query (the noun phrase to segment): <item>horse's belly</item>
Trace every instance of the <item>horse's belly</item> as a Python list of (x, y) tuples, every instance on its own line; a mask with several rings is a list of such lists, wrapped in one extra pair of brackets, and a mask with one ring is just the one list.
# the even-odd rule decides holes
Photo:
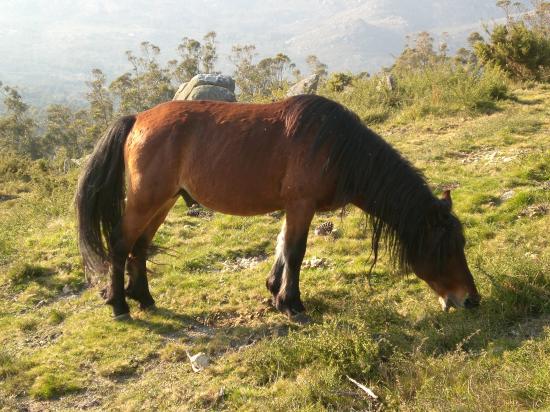
[[(272, 194), (268, 194), (236, 186), (229, 184), (223, 188), (216, 187), (206, 184), (201, 186), (191, 185), (184, 187), (197, 202), (206, 207), (219, 212), (235, 215), (256, 215), (270, 212), (284, 208), (283, 201)], [(214, 186), (219, 186), (219, 183)]]
[(182, 181), (183, 188), (198, 202), (208, 208), (224, 213), (238, 215), (254, 215), (266, 213), (284, 208), (284, 202), (281, 196), (281, 182), (284, 171), (272, 169), (268, 160), (265, 165), (244, 165), (237, 162), (230, 165), (223, 162), (219, 163), (206, 163), (197, 158), (198, 162), (192, 162), (184, 174)]

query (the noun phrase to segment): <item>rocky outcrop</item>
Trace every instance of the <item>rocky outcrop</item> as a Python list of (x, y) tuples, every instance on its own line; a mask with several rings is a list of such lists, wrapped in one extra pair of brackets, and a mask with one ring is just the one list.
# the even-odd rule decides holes
[(312, 94), (316, 93), (320, 78), (318, 74), (313, 74), (301, 80), (295, 84), (287, 90), (286, 96), (289, 97), (298, 95), (303, 94)]
[(194, 88), (191, 92), (187, 98), (187, 100), (216, 100), (232, 102), (236, 102), (235, 94), (231, 91), (223, 87), (211, 85), (202, 85)]
[(181, 85), (175, 95), (173, 100), (218, 100), (231, 102), (235, 102), (236, 98), (234, 93), (235, 89), (235, 81), (229, 76), (218, 74), (198, 74), (189, 81)]

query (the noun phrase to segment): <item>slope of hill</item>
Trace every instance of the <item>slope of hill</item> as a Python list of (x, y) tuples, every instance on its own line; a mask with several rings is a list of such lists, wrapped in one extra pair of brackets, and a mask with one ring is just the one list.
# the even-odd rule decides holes
[[(330, 220), (335, 224), (337, 237), (310, 236), (302, 280), (303, 299), (313, 318), (312, 325), (296, 326), (268, 306), (264, 280), (271, 264), (275, 239), (283, 221), (277, 215), (242, 218), (213, 214), (191, 217), (179, 203), (154, 239), (157, 246), (150, 259), (152, 292), (159, 307), (153, 312), (141, 312), (133, 305), (133, 322), (114, 322), (99, 295), (100, 286), (86, 287), (76, 246), (72, 198), (78, 170), (62, 173), (63, 166), (0, 157), (0, 345), (0, 410), (352, 410), (398, 409), (403, 410), (529, 410), (550, 407), (550, 169), (550, 90), (540, 87), (534, 90), (516, 90), (517, 99), (500, 102), (495, 113), (472, 118), (454, 117), (427, 119), (409, 125), (381, 124), (375, 128), (422, 170), (436, 191), (452, 185), (455, 210), (465, 225), (468, 259), (484, 300), (474, 312), (454, 311), (442, 313), (433, 294), (416, 277), (394, 275), (383, 260), (376, 268), (370, 289), (365, 275), (369, 261), (368, 234), (363, 231), (364, 216), (352, 208), (342, 220), (337, 212), (317, 215), (314, 225)], [(201, 373), (193, 373), (186, 354), (206, 353), (211, 364)], [(347, 379), (347, 375), (371, 388), (380, 399), (372, 400)]]
[(336, 0), (315, 2), (300, 0), (287, 3), (271, 0), (259, 3), (251, 0), (224, 2), (212, 0), (192, 0), (184, 2), (172, 0), (157, 1), (153, 9), (149, 1), (98, 1), (39, 0), (31, 2), (4, 2), (0, 16), (0, 56), (0, 80), (22, 87), (26, 98), (33, 102), (69, 101), (83, 98), (84, 82), (89, 76), (92, 68), (99, 67), (111, 76), (120, 74), (129, 69), (123, 53), (127, 50), (137, 50), (141, 41), (148, 40), (160, 46), (165, 59), (174, 58), (177, 44), (185, 36), (199, 38), (211, 29), (218, 33), (220, 53), (219, 69), (231, 70), (227, 56), (233, 44), (256, 44), (263, 57), (282, 51), (302, 65), (304, 55), (315, 54), (333, 70), (372, 71), (392, 62), (392, 56), (400, 52), (407, 34), (428, 30), (439, 36), (444, 32), (451, 32), (451, 45), (462, 44), (469, 31), (480, 30), (480, 22), (503, 16), (490, 0), (477, 1), (425, 0), (412, 2), (404, 0)]

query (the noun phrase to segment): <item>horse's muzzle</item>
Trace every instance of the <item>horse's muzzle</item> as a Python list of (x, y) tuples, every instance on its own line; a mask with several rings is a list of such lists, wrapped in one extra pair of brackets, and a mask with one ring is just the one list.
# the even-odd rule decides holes
[(462, 302), (456, 299), (453, 295), (448, 295), (444, 298), (439, 296), (439, 302), (443, 310), (447, 312), (452, 307), (459, 308), (472, 309), (478, 307), (480, 303), (480, 299), (479, 295), (472, 296), (468, 295), (466, 297)]
[(480, 304), (480, 297), (478, 296), (474, 298), (469, 296), (464, 300), (463, 305), (466, 309), (472, 309), (478, 307)]

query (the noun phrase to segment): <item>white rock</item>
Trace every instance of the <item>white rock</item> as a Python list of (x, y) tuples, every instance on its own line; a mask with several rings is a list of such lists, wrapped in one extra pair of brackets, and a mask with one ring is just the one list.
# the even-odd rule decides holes
[(229, 76), (218, 74), (198, 74), (189, 81), (181, 85), (175, 95), (173, 100), (191, 100), (190, 96), (194, 88), (205, 85), (215, 86), (226, 89), (229, 93), (226, 95), (234, 95), (235, 85), (234, 80)]
[(515, 192), (514, 190), (508, 190), (501, 195), (500, 199), (503, 201), (509, 200), (510, 199), (514, 196)]
[(190, 355), (187, 351), (186, 353), (191, 365), (194, 372), (199, 372), (205, 369), (209, 364), (209, 359), (205, 353), (201, 352), (200, 352), (194, 355)]
[(313, 74), (298, 82), (291, 87), (289, 89), (286, 94), (287, 98), (288, 97), (304, 94), (313, 94), (316, 92), (319, 82), (320, 78), (318, 74)]

